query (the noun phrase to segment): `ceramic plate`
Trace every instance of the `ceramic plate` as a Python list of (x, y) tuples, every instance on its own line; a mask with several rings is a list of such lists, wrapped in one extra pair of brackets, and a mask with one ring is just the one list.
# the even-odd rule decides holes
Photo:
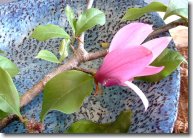
[[(179, 94), (180, 78), (179, 70), (176, 70), (175, 72), (160, 82), (152, 83), (147, 83), (140, 81), (135, 81), (135, 84), (144, 92), (148, 99), (150, 104), (148, 110), (144, 113), (144, 107), (138, 96), (131, 90), (125, 87), (116, 87), (104, 88), (104, 93), (100, 96), (96, 96), (92, 95), (86, 98), (83, 105), (78, 112), (68, 115), (55, 111), (50, 112), (47, 116), (45, 122), (45, 128), (44, 133), (62, 133), (74, 122), (81, 119), (88, 119), (97, 122), (102, 123), (114, 121), (120, 112), (127, 109), (131, 109), (133, 113), (132, 121), (132, 125), (128, 132), (129, 133), (171, 133), (176, 119)], [(15, 62), (20, 69), (20, 73), (15, 77), (14, 82), (20, 94), (24, 94), (26, 90), (30, 89), (35, 84), (39, 81), (49, 72), (56, 68), (56, 64), (37, 59), (34, 58), (41, 49), (47, 49), (57, 54), (60, 41), (60, 39), (52, 39), (42, 43), (30, 38), (30, 36), (33, 30), (37, 25), (54, 24), (59, 25), (69, 31), (69, 26), (64, 11), (66, 4), (68, 4), (75, 9), (76, 13), (80, 13), (86, 6), (86, 0), (21, 0), (5, 4), (0, 5), (0, 49), (5, 50), (9, 58)], [(107, 21), (105, 25), (101, 27), (98, 26), (91, 30), (85, 33), (85, 46), (88, 51), (96, 51), (100, 49), (99, 42), (111, 42), (113, 36), (119, 28), (130, 22), (124, 23), (120, 23), (121, 18), (129, 7), (141, 7), (147, 4), (142, 0), (95, 0), (93, 7), (96, 7), (105, 12), (107, 19)], [(34, 118), (38, 121), (42, 105), (42, 93), (29, 104), (22, 109), (22, 114), (26, 115), (29, 118)], [(133, 22), (141, 22), (151, 24), (156, 28), (163, 25), (162, 19), (155, 13), (150, 13)], [(25, 129), (22, 123), (15, 121), (0, 131), (4, 133), (25, 133)], [(89, 62), (81, 66), (89, 68), (97, 68), (100, 64), (102, 59)], [(172, 41), (168, 47), (175, 49)], [(167, 32), (161, 35), (169, 35)]]

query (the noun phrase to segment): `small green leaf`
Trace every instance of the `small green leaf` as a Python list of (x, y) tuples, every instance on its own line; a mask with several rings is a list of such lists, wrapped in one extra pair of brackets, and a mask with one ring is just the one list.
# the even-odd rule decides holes
[(115, 133), (127, 133), (129, 128), (131, 124), (131, 111), (124, 111), (120, 113), (120, 114), (114, 122), (110, 123), (101, 124), (92, 122), (87, 120), (81, 120), (74, 123), (73, 123), (67, 131), (66, 133), (108, 133), (106, 134)]
[(63, 62), (64, 59), (68, 56), (68, 52), (70, 41), (71, 40), (67, 40), (63, 39), (61, 42), (61, 44), (59, 48), (60, 60), (59, 58), (60, 63)]
[(66, 48), (65, 49), (66, 45), (66, 40), (64, 38), (61, 42), (59, 49), (59, 52), (60, 56), (63, 55), (64, 52)]
[(35, 58), (38, 58), (48, 61), (55, 63), (60, 63), (60, 62), (55, 55), (51, 52), (47, 50), (41, 50)]
[(0, 57), (0, 67), (5, 70), (9, 73), (11, 77), (13, 77), (19, 73), (19, 70), (17, 66), (16, 67), (16, 63), (15, 65), (12, 61), (5, 57), (1, 56)]
[(4, 51), (0, 50), (0, 54), (4, 54)]
[(186, 19), (187, 21), (188, 17), (188, 0), (170, 0), (167, 10), (164, 16), (164, 20), (165, 19), (170, 16), (173, 15), (177, 15), (181, 17)]
[(107, 43), (102, 42), (104, 43), (100, 43), (101, 47), (105, 48), (109, 48), (110, 44), (110, 43), (105, 42)]
[(142, 16), (146, 13), (153, 12), (158, 12), (156, 11), (165, 12), (167, 10), (167, 6), (159, 2), (151, 2), (150, 4), (144, 7), (140, 8), (129, 8), (126, 13), (122, 19), (122, 21), (131, 20), (135, 20)]
[(151, 65), (154, 66), (158, 66), (156, 67), (163, 66), (164, 66), (164, 68), (160, 73), (153, 75), (141, 77), (136, 78), (134, 79), (141, 80), (142, 80), (150, 82), (156, 82), (161, 80), (169, 75), (174, 71), (175, 71), (178, 66), (183, 62), (186, 62), (185, 58), (178, 52), (173, 50), (167, 49), (165, 49), (162, 53)]
[(74, 26), (76, 23), (76, 21), (74, 13), (70, 6), (67, 5), (65, 9), (65, 14), (66, 12), (67, 19), (72, 29), (73, 33), (74, 35), (75, 33), (75, 26)]
[(34, 38), (40, 41), (43, 41), (54, 38), (64, 38), (68, 39), (70, 38), (68, 34), (64, 31), (64, 29), (56, 25), (50, 24), (46, 25), (41, 25), (37, 26), (32, 34), (32, 38)]
[(106, 20), (105, 18), (105, 14), (101, 11), (95, 8), (91, 8), (87, 10), (80, 15), (76, 23), (76, 36), (78, 36), (82, 33), (93, 27), (98, 24), (100, 25), (104, 25)]
[(2, 56), (6, 56), (7, 55), (5, 51), (0, 50), (0, 55)]
[(19, 95), (13, 82), (10, 76), (7, 71), (3, 70), (0, 66), (0, 104), (1, 102), (0, 107), (1, 112), (0, 114), (5, 115), (5, 113), (11, 114), (15, 114), (19, 116), (21, 116), (20, 111)]
[(41, 115), (42, 122), (44, 118), (47, 113), (52, 110), (57, 110), (62, 112), (68, 114), (78, 111), (82, 104), (84, 99), (92, 93), (94, 81), (92, 76), (83, 72), (74, 70), (69, 70), (71, 71), (66, 71), (56, 76), (47, 83), (44, 90), (43, 101), (43, 103)]

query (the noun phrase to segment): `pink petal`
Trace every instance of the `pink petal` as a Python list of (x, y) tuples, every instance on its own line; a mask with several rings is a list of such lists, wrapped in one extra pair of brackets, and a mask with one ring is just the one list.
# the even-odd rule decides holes
[(140, 45), (153, 30), (152, 29), (152, 25), (150, 25), (142, 23), (131, 23), (127, 25), (120, 29), (115, 35), (111, 43), (109, 50), (109, 52), (113, 51), (114, 49), (126, 47), (134, 45)]
[(143, 71), (138, 74), (137, 76), (146, 76), (156, 74), (163, 70), (164, 68), (164, 66), (160, 67), (148, 66), (146, 67), (145, 67)]
[[(104, 61), (102, 65), (96, 74), (96, 78), (98, 81), (99, 82), (103, 84), (104, 82), (104, 80), (106, 84), (108, 80), (114, 82), (110, 85), (115, 85), (115, 83), (119, 83), (124, 82), (131, 79), (136, 75), (140, 73), (148, 65), (152, 58), (152, 53), (147, 48), (140, 46), (136, 46), (138, 47), (128, 48), (123, 48), (117, 49), (109, 53), (104, 59)], [(107, 86), (108, 84), (104, 85)]]
[(147, 48), (152, 51), (153, 55), (152, 61), (150, 62), (153, 62), (163, 51), (168, 45), (172, 38), (170, 37), (160, 37), (162, 38), (157, 38), (149, 41), (141, 45)]
[(134, 84), (132, 82), (126, 81), (125, 84), (129, 87), (139, 96), (143, 103), (145, 108), (145, 112), (146, 111), (149, 105), (149, 104), (148, 100), (143, 92)]

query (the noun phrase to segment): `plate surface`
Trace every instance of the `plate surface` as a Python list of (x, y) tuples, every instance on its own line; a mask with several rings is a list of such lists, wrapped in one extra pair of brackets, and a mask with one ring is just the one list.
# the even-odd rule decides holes
[[(122, 111), (126, 109), (131, 109), (133, 113), (132, 124), (131, 128), (127, 131), (130, 133), (171, 133), (176, 119), (179, 94), (180, 80), (179, 70), (176, 70), (173, 74), (161, 81), (156, 83), (148, 83), (137, 81), (135, 82), (148, 98), (150, 105), (147, 111), (144, 113), (144, 107), (138, 96), (128, 88), (124, 87), (115, 87), (105, 88), (103, 95), (96, 97), (92, 95), (85, 100), (84, 103), (79, 112), (68, 115), (55, 111), (53, 111), (47, 115), (45, 122), (45, 128), (44, 133), (62, 133), (74, 122), (81, 119), (88, 119), (93, 121), (102, 123), (114, 121), (117, 115)], [(19, 1), (0, 5), (0, 49), (5, 50), (9, 58), (13, 60), (17, 64), (20, 69), (20, 73), (15, 77), (14, 81), (19, 92), (22, 94), (43, 78), (46, 74), (54, 69), (58, 65), (34, 58), (41, 49), (46, 49), (50, 50), (56, 54), (58, 50), (60, 39), (55, 39), (44, 42), (39, 42), (29, 37), (33, 29), (40, 24), (55, 24), (65, 28), (68, 32), (70, 28), (66, 19), (64, 11), (66, 4), (68, 4), (75, 9), (76, 13), (80, 13), (86, 6), (86, 0), (21, 0)], [(111, 42), (113, 36), (117, 30), (127, 23), (120, 23), (120, 19), (129, 7), (140, 7), (146, 5), (143, 0), (95, 0), (93, 7), (97, 7), (106, 13), (107, 21), (105, 25), (101, 27), (97, 26), (92, 30), (88, 31), (85, 35), (85, 46), (88, 51), (96, 51), (100, 49), (99, 42)], [(42, 93), (29, 104), (22, 109), (22, 113), (29, 118), (34, 118), (39, 121), (42, 101)], [(153, 27), (158, 27), (163, 25), (163, 21), (156, 13), (147, 14), (136, 21), (145, 22), (143, 23), (153, 24)], [(0, 131), (4, 133), (25, 133), (25, 129), (23, 125), (16, 120)], [(100, 64), (102, 59), (89, 62), (81, 66), (89, 68), (97, 68)], [(175, 48), (172, 41), (169, 46), (171, 48)], [(169, 35), (168, 32), (162, 35)]]

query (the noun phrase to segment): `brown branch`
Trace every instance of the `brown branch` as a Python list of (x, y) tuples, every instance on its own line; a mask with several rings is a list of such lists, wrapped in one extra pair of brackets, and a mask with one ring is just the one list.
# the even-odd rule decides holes
[(59, 74), (67, 70), (73, 69), (74, 68), (78, 66), (82, 63), (88, 61), (96, 59), (103, 57), (107, 54), (107, 50), (101, 50), (103, 51), (99, 51), (92, 53), (90, 53), (85, 56), (80, 55), (82, 54), (77, 54), (77, 56), (75, 56), (67, 62), (64, 64), (60, 66), (52, 72), (47, 75), (39, 82), (35, 85), (22, 96), (21, 99), (20, 106), (21, 108), (26, 105), (34, 99), (43, 89), (46, 83), (54, 77)]
[(53, 77), (66, 70), (72, 69), (73, 67), (78, 66), (78, 65), (80, 61), (76, 60), (78, 59), (74, 57), (75, 58), (70, 59), (66, 64), (60, 66), (52, 72), (47, 75), (39, 82), (35, 85), (22, 96), (20, 102), (20, 106), (21, 108), (26, 105), (36, 97), (43, 89), (46, 83), (53, 78)]

